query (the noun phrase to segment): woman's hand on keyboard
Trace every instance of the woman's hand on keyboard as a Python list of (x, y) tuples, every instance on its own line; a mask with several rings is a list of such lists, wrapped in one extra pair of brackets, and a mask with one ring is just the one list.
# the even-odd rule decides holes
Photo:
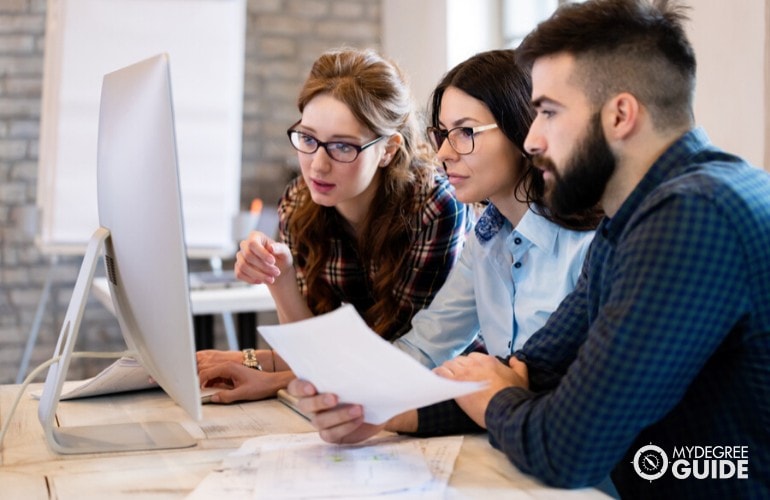
[(197, 367), (199, 374), (201, 370), (213, 367), (213, 366), (230, 362), (240, 362), (243, 357), (243, 353), (240, 351), (226, 351), (220, 350), (208, 349), (206, 350), (201, 350), (196, 352)]
[(250, 401), (264, 399), (275, 396), (278, 390), (285, 387), (294, 376), (292, 371), (266, 372), (245, 366), (239, 362), (228, 362), (214, 365), (208, 368), (199, 370), (199, 376), (201, 387), (214, 387), (223, 389), (211, 397), (211, 402), (225, 404), (240, 401)]

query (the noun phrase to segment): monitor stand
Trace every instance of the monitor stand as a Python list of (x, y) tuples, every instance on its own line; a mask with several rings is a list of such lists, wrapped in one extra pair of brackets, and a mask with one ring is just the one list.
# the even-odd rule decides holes
[(177, 422), (151, 422), (79, 426), (57, 428), (56, 419), (56, 411), (78, 334), (98, 260), (104, 252), (106, 242), (110, 235), (110, 231), (100, 226), (94, 233), (89, 242), (57, 342), (54, 358), (60, 358), (50, 366), (45, 382), (39, 405), (38, 414), (48, 444), (53, 451), (63, 454), (70, 454), (181, 448), (196, 446), (196, 440)]

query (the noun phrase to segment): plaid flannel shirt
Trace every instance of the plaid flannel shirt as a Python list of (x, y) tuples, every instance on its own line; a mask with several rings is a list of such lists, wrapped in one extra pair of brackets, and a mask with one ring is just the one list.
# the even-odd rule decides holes
[[(411, 225), (413, 229), (410, 246), (404, 250), (409, 255), (404, 261), (401, 277), (392, 291), (399, 303), (398, 320), (393, 330), (384, 334), (384, 338), (392, 340), (411, 329), (411, 320), (414, 314), (429, 304), (446, 279), (461, 250), (470, 221), (467, 207), (455, 199), (453, 190), (445, 178), (435, 175), (433, 188), (417, 202), (424, 208)], [(375, 264), (367, 269), (360, 259), (351, 237), (341, 229), (337, 234), (332, 236), (327, 243), (331, 246), (330, 258), (325, 265), (323, 277), (334, 292), (337, 304), (350, 303), (361, 313), (375, 302), (370, 282), (378, 270)], [(287, 188), (279, 205), (279, 213), (281, 238), (290, 248), (294, 257), (298, 283), (302, 294), (307, 295), (306, 283), (302, 265), (304, 259), (296, 253), (292, 236), (287, 230), (288, 223), (299, 202), (298, 196), (305, 183), (299, 176)], [(335, 210), (333, 216), (338, 217)]]

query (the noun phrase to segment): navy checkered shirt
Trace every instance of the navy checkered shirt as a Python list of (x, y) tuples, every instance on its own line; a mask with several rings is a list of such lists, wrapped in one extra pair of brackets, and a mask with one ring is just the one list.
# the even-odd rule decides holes
[[(502, 450), (519, 469), (555, 486), (576, 487), (596, 484), (612, 471), (612, 479), (622, 497), (694, 498), (770, 498), (770, 178), (766, 173), (713, 147), (702, 130), (694, 129), (679, 139), (659, 158), (612, 219), (605, 219), (599, 227), (577, 286), (548, 321), (516, 355), (529, 366), (530, 390), (511, 388), (498, 392), (491, 401), (484, 416), (492, 445)], [(746, 446), (748, 451), (748, 479), (676, 479), (670, 470), (657, 480), (642, 480), (631, 465), (637, 450), (648, 443), (661, 447), (671, 460), (676, 446)]]

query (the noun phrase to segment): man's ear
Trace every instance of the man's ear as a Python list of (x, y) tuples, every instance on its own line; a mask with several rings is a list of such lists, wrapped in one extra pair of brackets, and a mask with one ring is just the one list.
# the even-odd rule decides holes
[(609, 140), (625, 140), (639, 125), (638, 121), (640, 117), (640, 104), (636, 97), (629, 93), (623, 92), (613, 97), (605, 103), (602, 109), (602, 122), (604, 126), (605, 137)]

